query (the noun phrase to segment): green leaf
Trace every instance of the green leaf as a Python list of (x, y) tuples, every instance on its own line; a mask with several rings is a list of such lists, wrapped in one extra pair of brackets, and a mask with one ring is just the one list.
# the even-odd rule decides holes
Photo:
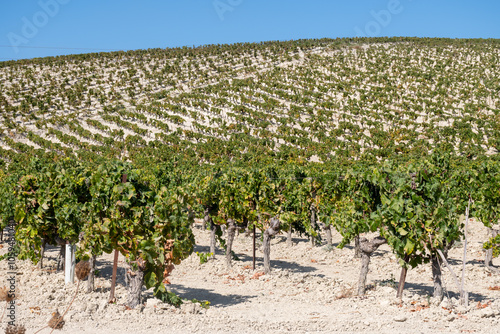
[(415, 245), (413, 241), (409, 239), (408, 239), (404, 248), (405, 253), (409, 255), (413, 252)]
[(398, 232), (401, 236), (405, 236), (409, 233), (401, 227), (399, 229), (398, 227)]
[(150, 288), (156, 285), (157, 281), (157, 277), (155, 273), (153, 272), (147, 272), (144, 277), (144, 282), (147, 288)]
[(24, 219), (26, 216), (26, 212), (22, 209), (17, 209), (15, 213), (15, 219), (18, 223), (22, 223)]

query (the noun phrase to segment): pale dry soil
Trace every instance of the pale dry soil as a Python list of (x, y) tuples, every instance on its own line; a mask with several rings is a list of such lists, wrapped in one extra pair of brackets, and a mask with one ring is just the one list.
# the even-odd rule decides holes
[[(399, 279), (400, 269), (397, 259), (385, 245), (372, 257), (368, 279), (371, 288), (364, 299), (355, 295), (361, 261), (353, 258), (353, 247), (329, 250), (325, 245), (312, 248), (309, 241), (295, 234), (293, 247), (287, 247), (284, 235), (272, 240), (272, 275), (263, 275), (261, 247), (257, 248), (257, 269), (252, 271), (252, 239), (243, 233), (236, 237), (234, 249), (240, 260), (235, 262), (232, 270), (226, 267), (222, 250), (218, 251), (214, 260), (202, 265), (195, 252), (173, 271), (168, 289), (188, 299), (208, 300), (211, 304), (210, 309), (203, 309), (197, 303), (186, 302), (178, 309), (151, 298), (151, 291), (144, 292), (144, 306), (134, 310), (125, 310), (126, 292), (123, 279), (125, 265), (121, 256), (117, 290), (117, 304), (108, 304), (112, 261), (111, 254), (98, 258), (99, 276), (96, 281), (97, 292), (86, 294), (86, 280), (65, 319), (64, 328), (54, 333), (235, 333), (332, 333), (498, 333), (500, 326), (500, 291), (488, 289), (500, 286), (500, 276), (490, 274), (482, 264), (483, 255), (481, 244), (486, 238), (486, 229), (479, 223), (472, 221), (468, 235), (468, 246), (465, 289), (471, 294), (469, 307), (459, 305), (457, 288), (447, 269), (443, 267), (445, 285), (448, 297), (439, 305), (432, 297), (432, 280), (430, 264), (423, 265), (409, 271), (402, 304), (396, 300), (395, 280)], [(53, 247), (48, 253), (45, 270), (40, 270), (27, 261), (18, 261), (17, 286), (17, 323), (26, 325), (28, 333), (32, 333), (46, 325), (52, 314), (57, 308), (62, 314), (75, 292), (76, 284), (64, 285), (64, 272), (54, 272), (57, 250)], [(197, 244), (195, 251), (208, 252), (209, 231), (202, 231), (199, 226), (194, 229)], [(450, 263), (456, 274), (461, 275), (463, 249), (456, 247), (450, 251)], [(0, 286), (6, 285), (7, 262), (0, 262)], [(5, 331), (6, 317), (0, 324), (0, 332)], [(334, 232), (334, 245), (340, 241), (340, 235)], [(6, 253), (4, 242), (0, 254)], [(499, 259), (494, 259), (494, 265), (500, 265)], [(50, 333), (48, 327), (40, 333)]]

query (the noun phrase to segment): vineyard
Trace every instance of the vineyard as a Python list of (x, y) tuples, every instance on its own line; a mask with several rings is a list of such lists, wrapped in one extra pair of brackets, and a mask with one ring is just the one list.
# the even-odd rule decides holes
[[(288, 41), (86, 54), (0, 63), (0, 230), (15, 232), (15, 246), (11, 250), (23, 271), (35, 271), (60, 280), (64, 245), (76, 245), (76, 262), (90, 265), (86, 287), (84, 292), (59, 284), (68, 293), (55, 301), (62, 313), (72, 292), (82, 304), (94, 298), (104, 302), (95, 309), (124, 311), (138, 318), (154, 304), (154, 320), (166, 313), (192, 324), (186, 315), (223, 318), (220, 307), (236, 304), (243, 296), (234, 295), (225, 303), (215, 303), (208, 294), (178, 289), (181, 277), (217, 276), (272, 293), (282, 278), (308, 286), (307, 290), (324, 289), (316, 297), (329, 308), (361, 303), (361, 316), (371, 314), (367, 309), (379, 308), (383, 290), (392, 295), (383, 308), (412, 308), (409, 313), (440, 307), (450, 312), (433, 320), (461, 324), (453, 330), (475, 331), (499, 321), (500, 308), (498, 256), (500, 252), (500, 163), (497, 157), (500, 143), (500, 42), (496, 40), (462, 40), (403, 38), (357, 38)], [(328, 332), (328, 321), (314, 317), (295, 326)], [(44, 326), (24, 300), (18, 308), (39, 326), (26, 328), (34, 331)], [(476, 293), (466, 273), (480, 278), (492, 288)], [(474, 261), (468, 248), (469, 227), (483, 237), (474, 243)], [(253, 330), (284, 332), (286, 327), (282, 322), (274, 328), (261, 321)], [(339, 330), (375, 331), (369, 321)], [(460, 323), (468, 317), (473, 319), (476, 309), (481, 311), (475, 328)], [(317, 257), (335, 272), (313, 275), (318, 270)], [(413, 271), (429, 274), (416, 290)], [(335, 277), (337, 264), (354, 275)], [(397, 267), (397, 278), (383, 271), (383, 265)], [(70, 318), (64, 316), (52, 328), (63, 322), (71, 326)], [(289, 254), (314, 261), (306, 265)], [(116, 276), (118, 253), (123, 260)], [(285, 299), (296, 296), (280, 290)], [(275, 251), (289, 262), (275, 259)], [(375, 282), (370, 277), (375, 271), (380, 279)], [(408, 319), (398, 316), (395, 322), (402, 323)], [(0, 254), (6, 264), (8, 252)], [(58, 257), (54, 246), (62, 246)], [(228, 284), (214, 279), (211, 284)], [(86, 321), (95, 322), (94, 313)], [(203, 329), (190, 327), (193, 333)]]

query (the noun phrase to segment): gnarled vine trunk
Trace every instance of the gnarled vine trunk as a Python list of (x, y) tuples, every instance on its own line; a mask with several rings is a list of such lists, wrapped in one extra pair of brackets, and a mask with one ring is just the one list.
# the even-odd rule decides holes
[(216, 233), (219, 226), (215, 224), (214, 223), (211, 217), (209, 217), (210, 229), (210, 254), (211, 252), (213, 254), (212, 258), (216, 257), (215, 256), (216, 246)]
[(318, 222), (322, 229), (325, 233), (326, 237), (327, 246), (332, 246), (332, 238), (331, 225), (328, 225), (323, 222), (320, 221)]
[(264, 269), (264, 273), (268, 275), (271, 271), (270, 258), (270, 247), (271, 249), (270, 243), (272, 236), (276, 235), (279, 231), (280, 225), (280, 220), (274, 217), (270, 219), (270, 227), (264, 231), (263, 240), (263, 249)]
[(293, 246), (292, 233), (292, 226), (290, 226), (287, 232), (287, 245), (288, 247), (292, 247)]
[[(316, 228), (316, 208), (314, 204), (311, 204), (310, 209), (311, 215), (310, 213), (310, 218), (311, 228), (313, 232)], [(316, 244), (316, 239), (314, 235), (312, 233), (311, 236), (311, 245), (313, 248)]]
[(252, 229), (250, 229), (250, 225), (248, 220), (245, 216), (243, 219), (243, 226), (245, 226), (245, 237), (250, 237), (252, 232)]
[[(492, 262), (493, 258), (493, 249), (490, 248), (485, 251), (485, 259), (484, 261), (486, 268), (494, 273), (500, 273), (500, 270), (494, 267)], [(495, 238), (500, 232), (499, 230), (490, 228), (488, 230), (488, 234), (489, 238)]]
[(355, 243), (354, 252), (355, 250), (354, 257), (355, 258), (360, 258), (361, 256), (360, 242), (360, 238), (359, 235), (356, 235), (354, 238)]
[(88, 276), (87, 287), (87, 293), (90, 293), (94, 291), (94, 284), (95, 272), (95, 268), (96, 256), (94, 255), (92, 255), (89, 260), (90, 268), (91, 268), (90, 272)]
[(325, 227), (325, 231), (326, 235), (327, 246), (330, 246), (330, 248), (333, 244), (332, 239), (332, 235), (331, 226), (329, 225)]
[(232, 219), (228, 219), (227, 222), (228, 223), (227, 230), (226, 252), (226, 263), (229, 268), (232, 267), (232, 245), (234, 240), (236, 229), (236, 225), (234, 220)]
[(142, 303), (142, 288), (144, 284), (144, 278), (145, 262), (140, 258), (138, 262), (137, 260), (138, 269), (134, 270), (131, 265), (127, 270), (125, 276), (125, 281), (127, 285), (128, 294), (127, 299), (127, 306), (133, 309)]
[(191, 208), (189, 208), (188, 211), (188, 220), (191, 221), (192, 224), (194, 222), (195, 214), (194, 210)]
[(45, 238), (42, 238), (42, 241), (40, 255), (40, 260), (38, 264), (38, 268), (41, 269), (43, 268), (43, 262), (44, 254), (46, 246), (46, 242)]
[[(442, 301), (444, 297), (444, 290), (442, 282), (442, 272), (440, 263), (441, 263), (439, 256), (436, 252), (431, 255), (431, 263), (433, 279), (434, 287), (433, 297), (434, 297)], [(452, 245), (452, 244), (448, 245), (444, 243), (442, 252), (446, 260), (448, 257), (448, 252)]]
[(59, 271), (60, 269), (64, 270), (65, 264), (66, 249), (66, 245), (64, 244), (59, 246), (61, 247), (60, 248), (58, 256), (56, 270)]
[(444, 297), (444, 295), (442, 283), (442, 273), (440, 263), (437, 254), (433, 254), (431, 257), (432, 274), (433, 276), (434, 288), (433, 297), (439, 299), (437, 300), (442, 301)]
[(385, 239), (379, 236), (375, 238), (370, 241), (365, 238), (360, 239), (359, 245), (360, 243), (361, 257), (362, 261), (360, 274), (358, 282), (358, 295), (362, 296), (365, 294), (366, 286), (367, 275), (369, 271), (369, 265), (371, 256), (374, 251), (382, 244), (386, 243)]
[(361, 267), (360, 274), (358, 282), (358, 294), (359, 296), (363, 296), (365, 294), (366, 286), (367, 275), (369, 271), (369, 265), (371, 258), (369, 254), (362, 252), (361, 255)]
[(204, 217), (202, 226), (202, 230), (206, 230), (207, 226), (207, 222), (208, 224), (210, 221), (209, 208), (205, 208), (204, 213)]

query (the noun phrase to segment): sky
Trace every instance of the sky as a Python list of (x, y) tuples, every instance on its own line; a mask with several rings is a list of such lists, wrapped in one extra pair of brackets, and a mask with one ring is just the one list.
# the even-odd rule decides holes
[(495, 0), (266, 0), (17, 0), (0, 0), (0, 61), (8, 60), (92, 52), (221, 44), (314, 38), (402, 36), (464, 38), (500, 38), (500, 1)]

